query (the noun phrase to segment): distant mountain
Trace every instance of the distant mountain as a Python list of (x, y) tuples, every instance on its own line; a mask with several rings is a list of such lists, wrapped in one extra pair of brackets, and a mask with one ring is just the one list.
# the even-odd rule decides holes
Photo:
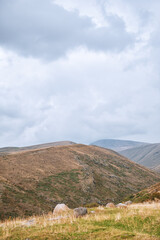
[(147, 145), (148, 143), (133, 141), (128, 140), (124, 140), (108, 139), (101, 139), (103, 140), (99, 140), (92, 143), (89, 145), (94, 145), (102, 147), (109, 149), (111, 149), (118, 152), (123, 150), (130, 149), (135, 147), (144, 146), (142, 145)]
[(56, 146), (62, 146), (75, 144), (77, 144), (71, 141), (57, 141), (59, 142), (54, 142), (42, 144), (35, 145), (23, 147), (8, 147), (0, 148), (0, 155), (18, 152), (29, 150), (33, 150), (45, 148)]
[(10, 217), (47, 213), (52, 210), (57, 203), (64, 203), (71, 207), (77, 207), (88, 203), (92, 203), (96, 202), (100, 204), (105, 204), (110, 201), (118, 202), (128, 195), (135, 193), (143, 189), (160, 181), (160, 175), (137, 164), (130, 161), (116, 152), (95, 146), (90, 146), (78, 144), (72, 144), (67, 146), (55, 146), (36, 149), (27, 148), (27, 150), (8, 154), (4, 154), (0, 156), (0, 218), (3, 219)]
[(160, 143), (155, 143), (157, 144), (149, 144), (145, 146), (135, 147), (137, 148), (128, 149), (123, 151), (119, 151), (119, 153), (130, 159), (135, 162), (142, 165), (152, 169), (158, 172), (160, 172)]
[(153, 170), (160, 173), (160, 163), (159, 165), (153, 168)]

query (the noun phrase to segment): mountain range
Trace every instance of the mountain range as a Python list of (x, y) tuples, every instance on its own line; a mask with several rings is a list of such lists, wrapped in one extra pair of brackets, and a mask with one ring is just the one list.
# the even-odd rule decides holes
[(134, 148), (125, 150), (123, 151), (119, 151), (119, 153), (130, 159), (135, 162), (142, 165), (147, 167), (150, 168), (155, 171), (160, 172), (160, 143), (156, 143), (158, 144), (149, 144), (147, 145)]
[(106, 148), (109, 149), (107, 148), (114, 150), (118, 152), (122, 155), (137, 163), (142, 165), (153, 170), (157, 172), (160, 172), (160, 143), (153, 144), (141, 142), (129, 141), (123, 140), (109, 139), (105, 139), (103, 140), (99, 140), (95, 142), (91, 143), (91, 145), (94, 145)]
[(132, 148), (141, 146), (148, 145), (148, 143), (133, 141), (129, 140), (125, 140), (109, 139), (102, 139), (91, 143), (90, 145), (94, 145), (102, 147), (109, 149), (111, 149), (118, 152), (123, 150), (132, 149)]

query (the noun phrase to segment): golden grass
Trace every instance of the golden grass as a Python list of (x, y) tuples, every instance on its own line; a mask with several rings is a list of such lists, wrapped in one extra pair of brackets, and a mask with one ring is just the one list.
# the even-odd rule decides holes
[[(16, 240), (20, 239), (23, 240), (27, 239), (34, 240), (36, 239), (41, 240), (48, 240), (52, 239), (59, 240), (68, 240), (66, 239), (83, 240), (92, 239), (101, 240), (105, 239), (110, 240), (122, 239), (145, 240), (156, 240), (160, 239), (160, 204), (151, 204), (134, 204), (130, 206), (126, 209), (112, 209), (104, 208), (104, 210), (100, 210), (97, 208), (91, 209), (95, 211), (93, 214), (90, 209), (88, 215), (81, 218), (75, 218), (72, 211), (61, 215), (62, 216), (57, 216), (50, 213), (46, 215), (35, 217), (23, 219), (18, 218), (13, 220), (7, 220), (3, 222), (0, 222), (0, 239), (7, 240)], [(25, 224), (30, 221), (31, 222), (30, 226)]]

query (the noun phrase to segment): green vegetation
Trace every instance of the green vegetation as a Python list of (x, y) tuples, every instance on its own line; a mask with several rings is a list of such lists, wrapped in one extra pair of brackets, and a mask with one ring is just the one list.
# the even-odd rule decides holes
[[(129, 239), (136, 240), (156, 240), (160, 239), (160, 227), (159, 223), (160, 217), (160, 208), (156, 209), (154, 208), (148, 208), (144, 205), (143, 207), (130, 208), (126, 209), (110, 209), (98, 210), (98, 208), (94, 208), (89, 210), (89, 214), (82, 218), (76, 219), (73, 217), (72, 213), (69, 213), (67, 218), (63, 218), (57, 221), (48, 220), (54, 216), (50, 215), (46, 215), (39, 217), (34, 218), (35, 223), (30, 226), (25, 226), (25, 219), (19, 219), (12, 221), (7, 221), (1, 224), (0, 225), (0, 240), (17, 240), (19, 239), (23, 240), (27, 239), (34, 240), (52, 240), (50, 239), (59, 240), (85, 240), (89, 239), (96, 240), (104, 240), (102, 239), (113, 240)], [(94, 209), (94, 214), (90, 211)]]
[(64, 202), (68, 207), (73, 208), (84, 205), (94, 203), (105, 205), (109, 202), (113, 201), (115, 203), (121, 202), (125, 196), (132, 194), (160, 181), (160, 177), (152, 172), (131, 162), (114, 152), (98, 147), (76, 144), (74, 145), (53, 147), (42, 149), (27, 150), (20, 153), (8, 154), (6, 157), (0, 156), (0, 166), (5, 171), (1, 171), (0, 194), (0, 219), (12, 218), (18, 216), (23, 217), (25, 216), (45, 214), (53, 210), (56, 204)]
[(155, 185), (147, 189), (142, 191), (135, 194), (133, 194), (124, 199), (124, 201), (126, 201), (130, 200), (135, 203), (141, 203), (151, 201), (149, 202), (154, 201), (160, 201), (160, 183)]
[(50, 198), (57, 196), (61, 197), (63, 200), (64, 202), (69, 196), (68, 197), (69, 192), (72, 196), (78, 192), (77, 185), (79, 182), (79, 177), (80, 173), (78, 170), (74, 169), (73, 170), (59, 173), (52, 176), (49, 176), (38, 182), (36, 190), (38, 192), (45, 193), (46, 196), (48, 196), (48, 193)]
[(74, 183), (79, 183), (79, 177), (78, 179), (79, 174), (80, 174), (78, 170), (74, 169), (73, 170), (66, 172), (62, 172), (58, 174), (52, 175), (54, 176), (49, 176), (40, 181), (39, 182), (37, 186), (38, 190), (48, 191), (49, 190), (51, 192), (55, 192), (59, 190), (55, 187), (59, 184), (62, 184), (66, 186), (66, 185), (70, 186)]
[(100, 206), (97, 204), (99, 203), (87, 203), (89, 204), (85, 204), (84, 207), (88, 208), (92, 208)]

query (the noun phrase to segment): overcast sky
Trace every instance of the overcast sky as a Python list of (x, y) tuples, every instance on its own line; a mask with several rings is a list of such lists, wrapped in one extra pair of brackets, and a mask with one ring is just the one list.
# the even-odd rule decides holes
[(67, 140), (84, 143), (89, 143), (99, 139), (109, 138), (134, 140), (150, 142), (160, 142), (160, 15), (160, 0), (154, 0), (51, 0), (0, 0), (0, 147), (7, 146), (23, 146), (54, 141)]

